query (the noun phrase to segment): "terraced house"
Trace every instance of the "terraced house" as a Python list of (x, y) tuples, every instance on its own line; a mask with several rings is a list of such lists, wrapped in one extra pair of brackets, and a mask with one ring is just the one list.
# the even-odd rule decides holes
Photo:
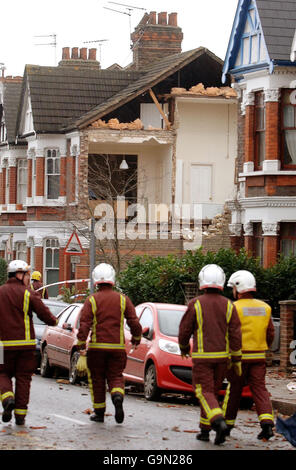
[(234, 86), (240, 97), (241, 106), (239, 119), (238, 136), (237, 187), (236, 197), (229, 202), (232, 213), (231, 232), (232, 246), (238, 250), (242, 245), (252, 254), (261, 258), (262, 264), (266, 267), (276, 263), (278, 251), (286, 255), (292, 253), (296, 254), (296, 50), (296, 0), (239, 0), (223, 70), (225, 78), (229, 73), (233, 76)]
[[(229, 87), (229, 78), (221, 82), (223, 62), (203, 46), (183, 53), (181, 48), (183, 33), (177, 22), (177, 14), (151, 12), (145, 15), (132, 34), (134, 61), (123, 70), (118, 64), (103, 70), (96, 58), (96, 49), (63, 48), (62, 59), (57, 67), (26, 65), (23, 81), (2, 78), (0, 165), (0, 254), (8, 259), (12, 256), (27, 259), (34, 268), (42, 272), (45, 283), (89, 276), (89, 241), (86, 231), (80, 238), (85, 252), (74, 265), (64, 249), (76, 223), (91, 218), (84, 210), (93, 208), (99, 203), (125, 197), (125, 209), (136, 203), (147, 209), (153, 204), (189, 206), (189, 218), (195, 219), (194, 204), (198, 204), (200, 217), (207, 225), (223, 209), (225, 201), (234, 195), (234, 172), (237, 147), (237, 93)], [(131, 246), (131, 240), (121, 240), (120, 252), (163, 254), (171, 252), (182, 253), (189, 243), (183, 237), (174, 239), (171, 232), (169, 239), (143, 237)], [(151, 215), (153, 224), (159, 222), (162, 216), (158, 210)], [(97, 246), (97, 259), (102, 259), (103, 253)], [(207, 242), (199, 239), (193, 247)], [(50, 295), (56, 295), (58, 289), (52, 288)], [(170, 224), (174, 215), (170, 209), (169, 216)], [(126, 210), (122, 219), (128, 218)]]

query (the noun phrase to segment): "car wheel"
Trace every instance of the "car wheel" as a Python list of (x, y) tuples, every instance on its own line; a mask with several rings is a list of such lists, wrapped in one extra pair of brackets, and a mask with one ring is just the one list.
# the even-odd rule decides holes
[(156, 370), (154, 364), (151, 364), (147, 369), (145, 373), (144, 386), (144, 394), (146, 399), (151, 401), (155, 400), (159, 398), (161, 394), (161, 390), (158, 388), (157, 383), (157, 379)]
[(79, 383), (81, 379), (77, 374), (77, 370), (76, 366), (79, 358), (80, 356), (79, 352), (75, 351), (71, 356), (69, 374), (69, 382), (72, 384)]
[(51, 377), (53, 373), (53, 370), (51, 366), (50, 368), (48, 357), (47, 346), (45, 346), (42, 352), (41, 358), (40, 369), (40, 375), (43, 377)]

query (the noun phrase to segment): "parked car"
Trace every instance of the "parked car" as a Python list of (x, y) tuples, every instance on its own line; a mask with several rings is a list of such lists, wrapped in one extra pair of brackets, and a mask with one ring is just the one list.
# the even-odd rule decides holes
[[(192, 358), (181, 358), (178, 342), (178, 333), (180, 321), (186, 310), (186, 306), (181, 305), (154, 303), (144, 303), (136, 307), (136, 311), (142, 326), (142, 340), (138, 347), (134, 348), (131, 343), (131, 334), (126, 322), (125, 325), (125, 337), (127, 356), (127, 363), (123, 374), (127, 385), (131, 383), (144, 389), (146, 399), (155, 400), (164, 392), (174, 392), (192, 395)], [(51, 377), (54, 367), (59, 367), (68, 370), (70, 384), (79, 380), (76, 370), (76, 366), (79, 355), (77, 348), (77, 335), (79, 327), (81, 304), (72, 304), (59, 315), (59, 321), (57, 327), (47, 326), (41, 339), (41, 361), (40, 372), (43, 377)], [(250, 396), (249, 389), (245, 387), (242, 396)], [(221, 396), (225, 392), (221, 389)]]
[[(187, 394), (192, 394), (192, 358), (182, 359), (178, 343), (178, 337), (179, 325), (187, 307), (182, 305), (154, 303), (144, 303), (136, 307), (137, 314), (143, 329), (143, 339), (137, 349), (133, 348), (130, 342), (131, 335), (126, 324), (125, 329), (127, 356), (127, 364), (124, 372), (124, 376), (127, 383), (133, 383), (144, 387), (144, 394), (147, 400), (154, 400), (158, 398), (162, 392), (175, 392)], [(249, 387), (245, 386), (242, 392), (242, 397), (251, 397), (251, 393)], [(220, 392), (221, 397), (225, 394), (226, 383), (224, 382), (223, 386)]]
[[(37, 341), (36, 346), (36, 353), (38, 364), (37, 368), (38, 367), (40, 367), (41, 354), (40, 351), (40, 342), (44, 331), (46, 327), (46, 324), (40, 320), (35, 312), (33, 312), (33, 322), (35, 331), (36, 341)], [(44, 303), (50, 310), (53, 315), (57, 317), (61, 311), (63, 311), (69, 304), (64, 302), (48, 299), (41, 299)]]
[(82, 307), (82, 303), (72, 303), (58, 315), (58, 322), (57, 326), (48, 326), (46, 327), (42, 336), (40, 345), (41, 353), (40, 374), (44, 377), (51, 377), (55, 366), (69, 371), (69, 382), (74, 384), (78, 380), (76, 366), (79, 355), (76, 345), (77, 345), (77, 335), (79, 327), (80, 312)]

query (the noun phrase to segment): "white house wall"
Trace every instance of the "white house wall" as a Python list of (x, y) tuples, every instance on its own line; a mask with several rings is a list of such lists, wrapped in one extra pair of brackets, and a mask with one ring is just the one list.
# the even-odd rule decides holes
[(237, 103), (208, 99), (204, 101), (200, 99), (189, 100), (180, 97), (177, 101), (178, 124), (176, 148), (177, 161), (176, 188), (177, 202), (187, 204), (191, 203), (191, 164), (212, 165), (212, 187), (211, 204), (215, 206), (224, 205), (225, 200), (233, 196), (235, 190), (234, 179), (235, 160), (237, 151)]

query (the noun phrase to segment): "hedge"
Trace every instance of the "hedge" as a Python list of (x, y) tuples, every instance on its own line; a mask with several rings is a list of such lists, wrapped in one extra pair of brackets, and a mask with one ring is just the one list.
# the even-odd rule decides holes
[(3, 285), (7, 280), (7, 263), (4, 258), (0, 258), (0, 285)]
[[(221, 249), (215, 253), (211, 252), (203, 253), (201, 248), (195, 251), (187, 251), (183, 256), (171, 255), (164, 257), (136, 256), (128, 263), (127, 268), (119, 275), (119, 285), (121, 290), (129, 296), (135, 305), (148, 301), (180, 304), (184, 304), (184, 293), (183, 282), (197, 282), (198, 273), (205, 264), (215, 263), (222, 267), (228, 280), (233, 272), (243, 269), (251, 271), (257, 279), (257, 290), (256, 297), (268, 301), (276, 313), (279, 300), (296, 299), (296, 256), (291, 256), (287, 258), (280, 257), (276, 265), (268, 269), (264, 269), (260, 264), (259, 260), (248, 255), (244, 249), (237, 253), (230, 249)], [(224, 295), (231, 299), (232, 290), (225, 286)]]

